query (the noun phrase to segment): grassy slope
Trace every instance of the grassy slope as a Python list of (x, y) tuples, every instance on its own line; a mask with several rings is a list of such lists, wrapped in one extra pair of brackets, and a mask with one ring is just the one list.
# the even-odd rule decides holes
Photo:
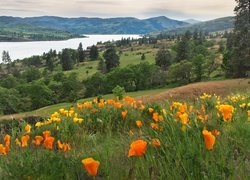
[[(208, 93), (213, 93), (224, 96), (234, 93), (245, 91), (247, 92), (250, 91), (249, 79), (235, 79), (233, 80), (216, 81), (195, 83), (184, 86), (171, 89), (170, 90), (166, 88), (161, 89), (149, 90), (134, 92), (127, 93), (126, 95), (139, 99), (141, 99), (146, 102), (162, 102), (166, 100), (166, 98), (184, 99), (192, 99), (200, 95), (205, 92)], [(47, 116), (61, 108), (69, 108), (75, 104), (69, 103), (61, 103), (59, 104), (53, 105), (29, 112), (18, 114), (12, 115), (8, 115), (0, 117), (0, 120), (9, 119), (16, 119), (21, 118), (27, 116), (35, 115), (40, 116)], [(112, 94), (108, 94), (103, 96), (104, 99), (114, 98)], [(94, 98), (85, 98), (87, 99), (82, 99), (77, 102), (89, 101)]]

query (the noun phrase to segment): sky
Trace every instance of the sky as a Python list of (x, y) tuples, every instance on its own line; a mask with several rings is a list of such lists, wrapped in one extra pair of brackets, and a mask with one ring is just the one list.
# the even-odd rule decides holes
[(234, 0), (0, 0), (0, 16), (16, 16), (21, 17), (40, 16), (47, 15), (51, 16), (74, 17), (99, 17), (103, 18), (116, 17), (136, 17), (141, 19), (159, 16), (165, 16), (170, 18), (182, 20), (187, 19), (207, 20), (234, 15), (233, 10), (236, 4)]

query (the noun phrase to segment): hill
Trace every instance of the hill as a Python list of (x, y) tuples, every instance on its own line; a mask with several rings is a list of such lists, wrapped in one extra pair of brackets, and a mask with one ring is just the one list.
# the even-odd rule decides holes
[(50, 16), (34, 17), (21, 18), (19, 17), (12, 17), (0, 16), (0, 40), (5, 41), (42, 40), (54, 40), (67, 39), (73, 37), (77, 34), (140, 34), (144, 34), (156, 31), (159, 31), (172, 28), (176, 28), (187, 24), (186, 22), (179, 21), (162, 16), (146, 19), (141, 20), (136, 18), (129, 17), (123, 18), (110, 18), (106, 19), (98, 18), (88, 18), (84, 17), (76, 18), (67, 18)]
[(192, 32), (196, 30), (197, 29), (201, 31), (208, 32), (212, 32), (223, 31), (231, 29), (234, 27), (234, 17), (230, 17), (232, 16), (228, 17), (225, 17), (212, 20), (198, 23), (185, 25), (181, 27), (169, 29), (162, 32), (162, 33), (167, 34), (182, 34), (188, 30)]
[[(146, 103), (151, 102), (149, 103), (155, 102), (153, 103), (160, 102), (164, 102), (168, 99), (188, 100), (187, 99), (193, 100), (198, 97), (205, 92), (207, 93), (214, 94), (222, 96), (226, 96), (238, 92), (242, 92), (244, 88), (245, 92), (250, 89), (249, 80), (247, 79), (235, 79), (233, 80), (227, 80), (217, 81), (203, 82), (195, 83), (183, 86), (170, 89), (166, 88), (161, 89), (147, 90), (127, 93), (126, 95), (136, 98), (137, 100), (141, 100)], [(57, 104), (38, 109), (31, 112), (22, 113), (18, 114), (1, 116), (0, 120), (8, 120), (24, 118), (30, 116), (39, 116), (46, 117), (55, 111), (61, 108), (69, 108), (75, 104), (69, 103), (61, 103)], [(112, 94), (108, 94), (103, 96), (104, 99), (114, 98)], [(78, 103), (86, 101), (93, 99), (93, 98), (80, 99), (82, 100), (77, 101)]]

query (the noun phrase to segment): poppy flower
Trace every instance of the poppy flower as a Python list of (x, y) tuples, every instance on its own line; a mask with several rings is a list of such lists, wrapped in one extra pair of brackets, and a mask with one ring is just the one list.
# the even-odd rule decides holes
[(151, 141), (151, 145), (153, 145), (155, 147), (160, 147), (161, 145), (161, 144), (159, 139), (152, 139)]
[(133, 156), (143, 156), (145, 154), (146, 150), (147, 142), (143, 140), (139, 140), (132, 142), (130, 146), (130, 151), (129, 149), (128, 157)]
[(142, 122), (139, 120), (137, 120), (136, 123), (137, 127), (141, 128), (142, 126)]
[(28, 145), (28, 141), (30, 138), (30, 136), (28, 135), (23, 136), (21, 137), (22, 147), (27, 147)]
[(45, 138), (45, 139), (43, 144), (46, 149), (52, 149), (53, 148), (54, 138), (52, 137), (49, 137)]
[(157, 121), (155, 122), (159, 121), (159, 113), (155, 112), (154, 114), (153, 112), (153, 117), (152, 117), (154, 121)]
[(234, 107), (230, 105), (220, 105), (218, 108), (219, 110), (222, 114), (223, 120), (226, 121), (227, 121), (227, 122), (232, 120), (232, 114), (234, 110)]
[(182, 114), (178, 117), (181, 119), (181, 123), (184, 124), (188, 124), (189, 123), (188, 114), (186, 113)]
[(205, 129), (202, 131), (202, 132), (205, 143), (207, 150), (212, 150), (214, 145), (216, 137), (215, 139), (215, 137), (212, 133)]
[(98, 168), (100, 164), (100, 162), (95, 160), (92, 158), (85, 158), (87, 159), (83, 159), (82, 162), (85, 168), (90, 176), (96, 176), (98, 169)]
[(43, 134), (44, 138), (50, 137), (50, 131), (44, 131)]
[(29, 124), (25, 126), (25, 129), (26, 133), (30, 133), (31, 129), (31, 126)]
[(21, 146), (21, 143), (17, 137), (15, 140), (15, 144), (19, 146)]
[(35, 136), (35, 140), (31, 141), (37, 145), (40, 145), (41, 143), (44, 139), (42, 136)]
[(149, 124), (151, 125), (151, 126), (154, 130), (158, 130), (159, 129), (158, 124), (154, 123)]
[(148, 108), (149, 113), (151, 113), (155, 110), (153, 108)]
[(125, 119), (127, 115), (127, 110), (123, 111), (122, 110), (122, 114), (121, 112), (123, 119)]
[(3, 155), (7, 155), (7, 153), (6, 146), (5, 148), (3, 144), (0, 144), (0, 153)]

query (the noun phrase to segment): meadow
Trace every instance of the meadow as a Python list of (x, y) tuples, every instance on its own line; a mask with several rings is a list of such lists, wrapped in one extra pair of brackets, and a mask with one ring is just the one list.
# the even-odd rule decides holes
[(10, 121), (6, 124), (1, 124), (0, 165), (0, 179), (122, 179), (245, 179), (249, 178), (249, 145), (248, 140), (250, 136), (250, 94), (248, 92), (222, 97), (211, 94), (201, 94), (192, 101), (181, 99), (166, 99), (160, 103), (155, 102), (147, 103), (127, 96), (120, 100), (114, 98), (85, 100), (68, 109), (61, 108), (51, 114), (49, 118), (41, 121)]

